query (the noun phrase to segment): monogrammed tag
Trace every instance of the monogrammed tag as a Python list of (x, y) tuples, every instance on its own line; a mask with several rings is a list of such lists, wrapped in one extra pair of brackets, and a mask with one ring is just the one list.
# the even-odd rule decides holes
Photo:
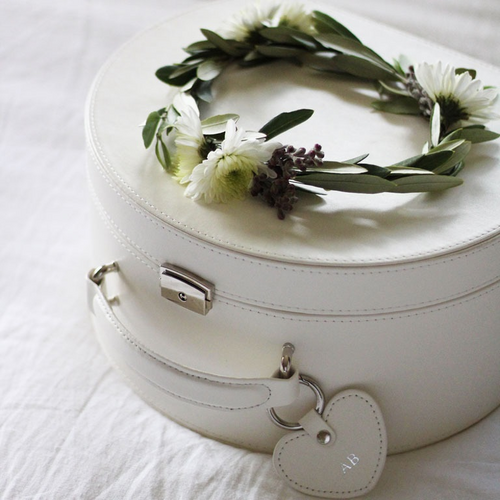
[(386, 432), (382, 414), (377, 404), (372, 397), (362, 391), (348, 390), (337, 394), (327, 405), (321, 417), (313, 408), (300, 422), (304, 429), (284, 436), (276, 445), (273, 456), (273, 463), (279, 475), (293, 488), (310, 495), (325, 498), (353, 498), (369, 492), (376, 484), (382, 472), (385, 463), (387, 448)]

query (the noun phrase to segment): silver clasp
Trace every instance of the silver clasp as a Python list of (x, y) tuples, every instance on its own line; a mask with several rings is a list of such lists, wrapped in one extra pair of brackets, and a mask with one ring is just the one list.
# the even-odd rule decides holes
[(215, 289), (214, 285), (194, 274), (176, 266), (168, 264), (163, 264), (160, 269), (160, 277), (161, 295), (165, 298), (183, 307), (199, 314), (206, 315), (212, 307)]

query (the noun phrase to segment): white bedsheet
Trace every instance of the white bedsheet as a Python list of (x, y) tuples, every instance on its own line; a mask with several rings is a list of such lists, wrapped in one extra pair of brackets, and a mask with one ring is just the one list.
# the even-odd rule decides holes
[[(84, 101), (94, 75), (111, 53), (138, 31), (162, 19), (214, 0), (147, 0), (140, 2), (109, 0), (38, 1), (32, 0), (0, 0), (0, 441), (0, 499), (45, 499), (212, 499), (265, 500), (309, 498), (287, 488), (274, 474), (269, 456), (238, 449), (204, 438), (175, 424), (146, 405), (109, 366), (94, 337), (86, 310), (84, 277), (90, 265), (83, 118)], [(440, 444), (389, 458), (381, 480), (369, 500), (500, 499), (500, 413), (499, 409), (472, 428)], [(385, 0), (331, 0), (330, 15), (339, 6), (442, 43), (500, 66), (500, 2), (496, 0), (427, 0), (411, 1)]]

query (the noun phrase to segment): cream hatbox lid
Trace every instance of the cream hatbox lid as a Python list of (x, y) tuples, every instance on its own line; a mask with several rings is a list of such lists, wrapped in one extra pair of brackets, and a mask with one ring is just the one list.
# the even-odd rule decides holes
[[(385, 194), (370, 195), (333, 192), (323, 197), (303, 196), (283, 222), (278, 219), (274, 210), (255, 197), (224, 204), (207, 204), (195, 202), (183, 196), (184, 188), (161, 168), (152, 149), (144, 150), (140, 126), (150, 112), (170, 103), (175, 92), (156, 78), (154, 73), (159, 67), (182, 61), (186, 57), (182, 48), (202, 38), (199, 28), (217, 29), (232, 13), (241, 9), (248, 2), (226, 1), (167, 21), (139, 34), (114, 55), (98, 75), (88, 102), (87, 115), (87, 135), (90, 146), (106, 173), (130, 200), (169, 225), (200, 240), (232, 251), (273, 260), (307, 265), (372, 266), (398, 264), (467, 251), (498, 236), (500, 221), (500, 150), (497, 142), (475, 145), (461, 174), (463, 185), (438, 194)], [(340, 161), (367, 153), (373, 163), (391, 164), (419, 153), (427, 139), (428, 127), (423, 119), (385, 114), (372, 110), (369, 103), (378, 97), (369, 84), (360, 84), (329, 78), (283, 62), (258, 68), (229, 70), (215, 86), (216, 101), (205, 114), (235, 112), (241, 115), (239, 123), (245, 128), (256, 130), (280, 112), (303, 108), (315, 109), (309, 121), (275, 139), (281, 142), (308, 148), (321, 143), (328, 159)], [(323, 10), (345, 24), (369, 46), (389, 60), (403, 53), (415, 61), (435, 62), (440, 59), (457, 67), (473, 67), (486, 85), (500, 84), (500, 70), (484, 63), (342, 11), (332, 12), (332, 6), (315, 3), (310, 6)], [(489, 123), (489, 128), (500, 131), (500, 122)]]

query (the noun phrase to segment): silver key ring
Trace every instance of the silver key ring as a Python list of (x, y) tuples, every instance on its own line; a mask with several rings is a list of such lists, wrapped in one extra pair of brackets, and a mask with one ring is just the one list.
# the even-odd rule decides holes
[(113, 262), (111, 263), (102, 265), (99, 267), (90, 271), (89, 274), (89, 279), (97, 285), (100, 286), (106, 274), (110, 272), (118, 271), (119, 267), (117, 262)]
[[(323, 392), (316, 382), (308, 377), (303, 375), (299, 375), (299, 383), (308, 387), (313, 391), (316, 396), (316, 405), (315, 410), (320, 416), (323, 413), (325, 404), (325, 398)], [(268, 411), (269, 416), (273, 422), (275, 424), (279, 427), (286, 430), (295, 430), (293, 431), (303, 430), (303, 426), (298, 423), (292, 423), (284, 420), (279, 417), (276, 412), (274, 408), (270, 408)]]

